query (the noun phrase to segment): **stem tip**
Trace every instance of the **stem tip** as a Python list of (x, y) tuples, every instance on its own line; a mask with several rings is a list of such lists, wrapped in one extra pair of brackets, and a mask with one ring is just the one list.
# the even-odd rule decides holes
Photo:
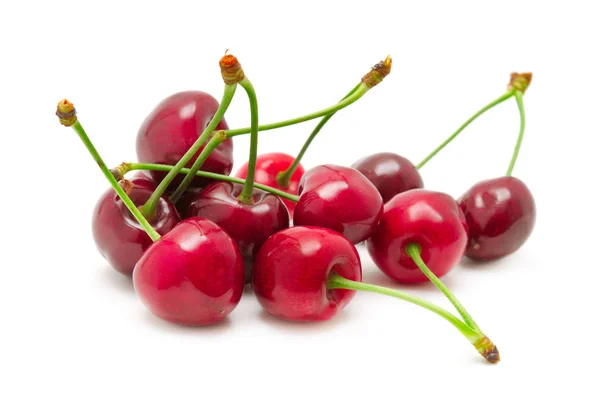
[(473, 344), (477, 350), (488, 362), (492, 363), (496, 363), (500, 361), (500, 355), (496, 345), (492, 343), (488, 337), (484, 335), (483, 337), (482, 337)]
[(226, 84), (236, 84), (240, 81), (244, 79), (245, 75), (240, 63), (236, 57), (231, 54), (226, 54), (219, 60), (219, 65), (221, 69), (222, 78)]
[(513, 88), (523, 93), (527, 90), (532, 78), (532, 72), (519, 73), (513, 72), (510, 77), (510, 81), (508, 85), (508, 89)]
[(374, 87), (382, 81), (391, 72), (392, 62), (392, 58), (388, 55), (385, 60), (381, 61), (373, 66), (369, 72), (363, 76), (362, 81), (370, 88)]
[(77, 120), (76, 111), (73, 104), (66, 99), (62, 99), (64, 100), (59, 101), (57, 105), (56, 115), (57, 115), (61, 124), (67, 127), (72, 126)]

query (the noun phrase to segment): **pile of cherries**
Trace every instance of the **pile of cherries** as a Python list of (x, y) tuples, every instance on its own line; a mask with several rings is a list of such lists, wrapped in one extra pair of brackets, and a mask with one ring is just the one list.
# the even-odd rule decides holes
[[(524, 132), (523, 96), (532, 74), (513, 74), (506, 93), (479, 111), (417, 166), (396, 153), (378, 153), (360, 159), (350, 167), (326, 164), (305, 171), (299, 162), (318, 132), (336, 112), (350, 105), (382, 81), (392, 71), (389, 57), (375, 65), (349, 94), (333, 106), (311, 114), (276, 123), (259, 125), (258, 103), (254, 89), (235, 56), (225, 55), (219, 63), (225, 86), (222, 102), (201, 91), (180, 92), (161, 101), (142, 123), (137, 138), (138, 163), (124, 163), (110, 170), (89, 140), (70, 101), (59, 101), (57, 113), (62, 124), (74, 128), (112, 186), (100, 198), (93, 212), (93, 236), (100, 252), (117, 272), (133, 277), (134, 290), (149, 310), (162, 319), (183, 325), (208, 325), (225, 319), (239, 303), (245, 284), (250, 283), (261, 306), (271, 315), (290, 321), (316, 321), (329, 319), (350, 302), (357, 289), (401, 298), (436, 313), (454, 325), (490, 363), (499, 361), (498, 350), (452, 293), (440, 280), (465, 256), (477, 261), (487, 261), (508, 255), (522, 246), (532, 232), (536, 211), (532, 194), (521, 180), (511, 176)], [(517, 99), (522, 125), (507, 175), (477, 183), (457, 200), (446, 194), (425, 189), (418, 170), (482, 113), (511, 97)], [(355, 246), (364, 241), (374, 262), (384, 273), (399, 284), (434, 283), (450, 300), (462, 319), (437, 306), (408, 293), (362, 282), (361, 261)], [(318, 118), (322, 119), (296, 158), (283, 153), (256, 154), (259, 132)], [(231, 130), (223, 116), (238, 86), (246, 90), (251, 112), (251, 127)], [(250, 161), (240, 167), (235, 177), (228, 176), (233, 168), (233, 136), (251, 134)], [(128, 172), (142, 170), (126, 178)]]

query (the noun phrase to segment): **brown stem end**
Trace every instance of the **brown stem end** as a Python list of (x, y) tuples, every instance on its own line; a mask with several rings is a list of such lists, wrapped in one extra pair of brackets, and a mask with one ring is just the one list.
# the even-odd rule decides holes
[(57, 115), (61, 124), (68, 127), (72, 126), (77, 120), (76, 111), (73, 104), (66, 99), (62, 99), (64, 100), (59, 101), (57, 105), (56, 115)]
[(500, 361), (500, 355), (498, 350), (496, 346), (487, 336), (483, 336), (473, 344), (477, 350), (488, 362), (492, 363), (496, 363)]
[(366, 74), (365, 74), (361, 80), (370, 88), (374, 87), (382, 81), (391, 72), (392, 62), (392, 58), (388, 55), (385, 60), (381, 61), (372, 67), (370, 71)]
[(125, 174), (129, 172), (131, 168), (131, 164), (126, 162), (123, 162), (118, 166), (111, 169), (110, 171), (114, 178), (118, 181), (124, 180), (123, 179), (125, 175)]
[(244, 79), (245, 75), (240, 63), (236, 57), (230, 54), (225, 54), (218, 63), (220, 67), (223, 80), (227, 84), (236, 84), (240, 81)]
[(119, 184), (128, 196), (130, 195), (134, 187), (134, 185), (131, 181), (123, 179), (119, 181)]
[(527, 89), (530, 83), (532, 78), (532, 72), (519, 73), (513, 72), (510, 77), (510, 81), (508, 85), (508, 89), (513, 88), (524, 93)]

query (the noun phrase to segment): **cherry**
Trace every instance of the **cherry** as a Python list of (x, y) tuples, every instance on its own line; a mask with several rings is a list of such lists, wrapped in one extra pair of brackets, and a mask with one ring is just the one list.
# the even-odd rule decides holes
[[(209, 94), (199, 91), (188, 91), (175, 94), (163, 100), (147, 117), (142, 124), (138, 133), (136, 147), (138, 158), (140, 162), (174, 165), (190, 148), (194, 144), (211, 120), (218, 108), (218, 102)], [(228, 175), (231, 171), (233, 164), (233, 144), (230, 138), (223, 142), (211, 153), (202, 166), (202, 170)], [(152, 171), (151, 175), (158, 184), (166, 175), (166, 172)], [(203, 186), (209, 183), (209, 179), (194, 177), (193, 186)], [(218, 130), (227, 130), (228, 126), (223, 118), (216, 128)], [(179, 175), (172, 186), (177, 186), (184, 178)], [(185, 166), (191, 167), (201, 150)], [(206, 146), (206, 142), (202, 147)]]
[(397, 194), (413, 189), (423, 188), (423, 181), (416, 167), (407, 159), (394, 153), (386, 152), (374, 154), (363, 158), (354, 163), (352, 167), (358, 170), (370, 180), (380, 193), (385, 204)]
[[(92, 220), (92, 233), (98, 249), (114, 269), (126, 275), (131, 275), (135, 265), (145, 251), (153, 242), (141, 225), (137, 222), (113, 188), (109, 188), (99, 199), (94, 210)], [(172, 203), (168, 199), (161, 197), (154, 219), (149, 220), (151, 225), (159, 234), (164, 234), (173, 229), (180, 220), (179, 214)], [(129, 197), (137, 205), (143, 204), (150, 196), (156, 187), (146, 178), (136, 175), (135, 179), (126, 183)]]
[[(275, 188), (294, 195), (298, 194), (299, 183), (305, 171), (301, 164), (296, 168), (289, 181), (289, 184), (285, 187), (278, 183), (278, 174), (288, 169), (294, 161), (293, 157), (284, 153), (269, 153), (259, 155), (257, 159), (255, 175), (255, 182)], [(248, 163), (246, 163), (236, 172), (236, 177), (245, 179), (248, 172)], [(296, 203), (286, 199), (282, 199), (292, 216)]]
[(187, 195), (183, 200), (187, 206), (185, 209), (181, 208), (183, 217), (204, 217), (216, 223), (228, 233), (236, 242), (244, 258), (246, 266), (246, 281), (250, 281), (250, 272), (254, 257), (262, 245), (272, 234), (289, 226), (289, 217), (287, 209), (279, 197), (253, 188), (251, 203), (244, 203), (238, 199), (243, 189), (243, 185), (229, 182), (216, 182), (199, 191)]
[(309, 225), (325, 227), (341, 233), (353, 243), (357, 244), (370, 237), (375, 231), (383, 212), (383, 199), (373, 184), (363, 175), (355, 169), (336, 165), (322, 165), (311, 169), (304, 174), (299, 187), (300, 197), (294, 213), (294, 225)]
[(131, 176), (127, 178), (127, 180), (135, 185), (139, 185), (147, 188), (152, 190), (156, 189), (156, 184), (153, 178), (149, 175), (143, 172), (137, 172)]
[(355, 293), (351, 290), (341, 289), (328, 289), (327, 284), (328, 279), (333, 273), (354, 281), (360, 281), (362, 277), (360, 258), (355, 248), (350, 241), (337, 232), (319, 227), (291, 227), (274, 234), (265, 242), (257, 255), (252, 274), (252, 285), (258, 301), (265, 310), (278, 318), (295, 321), (314, 321), (330, 319), (351, 300)]
[(133, 280), (135, 290), (142, 301), (154, 315), (170, 322), (193, 326), (213, 324), (222, 320), (235, 308), (240, 301), (244, 286), (244, 274), (242, 257), (235, 243), (225, 231), (213, 222), (200, 218), (191, 218), (181, 222), (171, 231), (163, 236), (146, 251), (134, 269)]
[(469, 242), (465, 255), (474, 260), (489, 260), (501, 257), (514, 252), (522, 246), (531, 234), (535, 223), (536, 213), (534, 198), (525, 184), (519, 179), (508, 176), (482, 181), (476, 184), (458, 199), (458, 203), (464, 214), (469, 227)]
[(440, 277), (448, 273), (464, 254), (468, 240), (466, 220), (456, 201), (446, 194), (420, 189), (416, 189), (399, 194), (387, 203), (378, 230), (367, 242), (368, 251), (376, 264), (387, 276), (401, 283), (418, 283), (428, 281), (427, 276), (418, 268), (413, 259), (406, 251), (410, 243), (420, 245), (422, 259), (436, 276)]

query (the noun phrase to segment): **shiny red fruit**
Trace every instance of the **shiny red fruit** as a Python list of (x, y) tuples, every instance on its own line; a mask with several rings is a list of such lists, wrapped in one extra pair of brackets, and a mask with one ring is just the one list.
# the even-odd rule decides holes
[(385, 152), (383, 153), (377, 153), (363, 158), (354, 163), (352, 167), (358, 170), (370, 180), (380, 193), (383, 199), (385, 204), (396, 195), (403, 192), (413, 189), (423, 188), (424, 184), (419, 172), (413, 164), (407, 159), (394, 153)]
[[(279, 185), (277, 181), (277, 175), (282, 172), (288, 169), (290, 165), (294, 162), (295, 158), (285, 153), (269, 153), (259, 155), (257, 159), (255, 175), (255, 182), (275, 188), (294, 195), (298, 195), (299, 183), (305, 171), (300, 164), (293, 173), (288, 186), (284, 188)], [(236, 173), (236, 177), (245, 179), (248, 171), (248, 163), (244, 163)], [(286, 199), (282, 199), (292, 216), (296, 203)]]
[(378, 230), (367, 242), (368, 251), (377, 266), (389, 277), (401, 283), (417, 283), (429, 281), (427, 277), (422, 273), (413, 260), (405, 251), (408, 244), (413, 243), (419, 244), (422, 250), (421, 257), (430, 269), (436, 276), (441, 277), (449, 272), (454, 265), (458, 263), (465, 251), (468, 240), (466, 221), (462, 212), (453, 198), (446, 194), (419, 189), (415, 189), (397, 195), (385, 205), (384, 213)]
[(363, 175), (355, 169), (336, 165), (322, 165), (311, 169), (304, 174), (299, 187), (300, 197), (294, 213), (294, 225), (305, 225), (318, 226), (331, 229), (341, 233), (354, 244), (362, 242), (375, 232), (383, 212), (383, 199), (373, 184)]
[[(175, 165), (179, 160), (196, 141), (217, 111), (219, 104), (211, 95), (200, 91), (189, 91), (178, 93), (164, 99), (147, 117), (139, 129), (136, 145), (137, 154), (139, 162)], [(201, 170), (228, 175), (231, 171), (233, 164), (233, 141), (229, 139), (219, 145), (206, 160)], [(209, 179), (195, 177), (192, 182), (192, 186), (203, 186), (209, 183)], [(154, 179), (158, 183), (166, 176), (167, 172), (151, 171), (150, 173)], [(228, 126), (224, 119), (217, 125), (216, 130), (227, 130)], [(176, 187), (183, 178), (180, 174), (170, 186)], [(186, 167), (191, 167), (199, 152), (187, 163)]]
[(181, 222), (170, 232), (163, 236), (148, 249), (136, 265), (133, 275), (133, 281), (136, 293), (151, 312), (158, 317), (173, 323), (196, 326), (213, 324), (222, 320), (235, 308), (240, 301), (244, 286), (244, 273), (242, 256), (235, 243), (224, 230), (209, 220), (198, 218), (191, 218)]
[(252, 275), (252, 283), (255, 294), (262, 307), (271, 314), (282, 319), (294, 321), (314, 321), (330, 319), (350, 301), (354, 295), (354, 291), (342, 289), (328, 289), (326, 285), (329, 276), (335, 273), (350, 280), (361, 281), (362, 276), (360, 258), (353, 244), (340, 234), (331, 230), (317, 227), (291, 227), (275, 234), (266, 241), (257, 255)]
[(534, 227), (536, 215), (536, 211), (534, 199), (530, 191), (522, 181), (514, 177), (506, 176), (483, 181), (476, 184), (463, 195), (458, 201), (469, 226), (469, 242), (466, 253), (468, 257), (474, 260), (489, 260), (501, 257), (514, 252), (522, 246), (530, 235)]

